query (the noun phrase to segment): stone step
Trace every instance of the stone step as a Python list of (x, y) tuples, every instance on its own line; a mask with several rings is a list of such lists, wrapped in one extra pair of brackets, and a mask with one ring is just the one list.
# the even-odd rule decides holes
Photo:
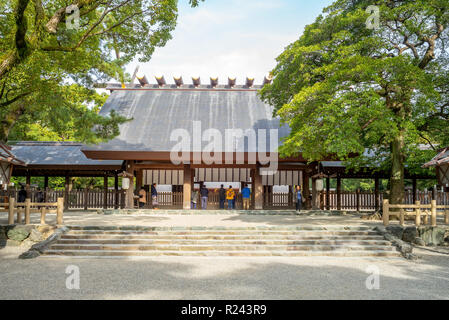
[(222, 231), (277, 231), (275, 230), (284, 231), (372, 231), (373, 227), (363, 226), (343, 226), (339, 225), (319, 226), (270, 226), (238, 227), (233, 227), (211, 226), (207, 227), (203, 226), (181, 227), (162, 227), (140, 226), (68, 226), (69, 229), (73, 231), (77, 230), (94, 231), (130, 231), (134, 232), (139, 231), (213, 231), (217, 230)]
[(63, 244), (57, 243), (50, 246), (50, 249), (55, 250), (84, 250), (125, 251), (147, 251), (151, 250), (170, 251), (247, 251), (293, 251), (297, 250), (301, 251), (314, 250), (324, 251), (339, 250), (354, 250), (359, 251), (372, 250), (381, 251), (379, 250), (392, 251), (396, 250), (396, 247), (385, 245), (257, 245), (240, 245), (220, 244), (206, 245), (196, 244), (184, 245), (186, 244), (178, 245), (169, 244), (167, 245), (144, 245), (122, 244)]
[(284, 245), (317, 245), (321, 244), (326, 245), (331, 245), (335, 244), (342, 245), (354, 245), (352, 244), (361, 245), (391, 245), (390, 241), (382, 240), (330, 240), (326, 239), (318, 240), (287, 240), (283, 239), (275, 240), (268, 240), (264, 239), (254, 240), (225, 240), (227, 241), (219, 240), (187, 240), (181, 239), (177, 240), (163, 239), (117, 239), (60, 239), (57, 244), (77, 244), (79, 245), (88, 244), (152, 244), (156, 245), (163, 244), (193, 244), (214, 245), (218, 245), (223, 243), (230, 244), (253, 244)]
[(120, 231), (82, 230), (76, 231), (71, 230), (67, 235), (142, 235), (156, 235), (160, 236), (171, 235), (263, 235), (277, 235), (281, 236), (294, 235), (311, 235), (309, 236), (324, 235), (352, 236), (361, 235), (378, 235), (377, 231), (329, 231), (325, 230), (321, 231), (310, 231), (302, 230), (294, 231), (268, 230), (264, 231), (258, 230), (220, 230), (176, 231)]
[(373, 250), (369, 251), (350, 251), (346, 250), (340, 251), (322, 251), (316, 250), (298, 251), (140, 251), (108, 251), (104, 250), (100, 251), (92, 250), (48, 250), (46, 253), (47, 257), (64, 256), (69, 256), (83, 258), (106, 258), (129, 257), (141, 257), (164, 256), (176, 256), (205, 257), (216, 256), (263, 257), (269, 256), (298, 257), (312, 256), (333, 257), (400, 257), (400, 253), (396, 251), (387, 251), (383, 250), (377, 251)]
[(348, 236), (344, 235), (311, 235), (307, 234), (299, 235), (215, 235), (199, 235), (195, 234), (185, 235), (153, 235), (131, 234), (127, 235), (107, 234), (73, 234), (69, 233), (61, 236), (61, 239), (72, 240), (82, 239), (87, 240), (91, 239), (92, 240), (222, 240), (226, 241), (231, 240), (307, 240), (382, 240), (385, 238), (380, 235), (352, 235)]

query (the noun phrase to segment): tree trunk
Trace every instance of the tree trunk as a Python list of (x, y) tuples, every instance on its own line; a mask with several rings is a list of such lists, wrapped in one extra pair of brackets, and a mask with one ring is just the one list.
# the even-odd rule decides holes
[(0, 142), (4, 142), (5, 144), (8, 140), (8, 137), (11, 130), (14, 126), (17, 121), (23, 114), (25, 110), (25, 104), (21, 102), (18, 106), (5, 115), (3, 119), (0, 119)]
[(392, 168), (390, 180), (390, 202), (393, 204), (399, 204), (403, 203), (404, 199), (404, 191), (405, 185), (404, 180), (405, 176), (404, 169), (404, 159), (405, 161), (404, 152), (404, 132), (402, 129), (398, 135), (391, 144), (392, 164)]

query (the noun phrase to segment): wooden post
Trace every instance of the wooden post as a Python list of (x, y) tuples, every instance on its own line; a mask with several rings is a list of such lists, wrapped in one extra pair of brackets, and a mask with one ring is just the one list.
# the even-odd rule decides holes
[(64, 210), (68, 210), (69, 206), (69, 194), (70, 182), (70, 178), (67, 174), (65, 177), (65, 181), (64, 198)]
[(413, 196), (412, 194), (413, 198), (413, 203), (416, 203), (417, 199), (417, 180), (415, 177), (412, 181), (412, 188)]
[(186, 165), (184, 166), (183, 183), (183, 209), (186, 210), (190, 210), (191, 208), (191, 196), (192, 192), (191, 179), (191, 175), (192, 173), (190, 165)]
[(316, 185), (317, 178), (312, 178), (312, 210), (318, 210), (319, 208), (318, 201), (318, 197)]
[(29, 172), (27, 172), (26, 179), (26, 185), (25, 189), (27, 193), (27, 198), (31, 198), (30, 190), (31, 180), (31, 173)]
[(130, 180), (129, 187), (126, 191), (126, 208), (130, 209), (134, 209), (134, 161), (131, 160), (126, 162), (126, 172), (130, 175), (129, 180)]
[(420, 226), (421, 224), (421, 207), (420, 209), (421, 202), (419, 201), (415, 201), (415, 205), (417, 206), (416, 210), (415, 223), (416, 226)]
[(437, 225), (437, 200), (432, 200), (431, 205), (431, 225), (432, 227), (436, 227)]
[(326, 209), (329, 210), (331, 209), (330, 202), (330, 179), (328, 176), (326, 179)]
[(389, 224), (389, 201), (388, 199), (384, 199), (383, 202), (383, 214), (382, 212), (383, 222), (384, 226), (388, 226)]
[(46, 176), (44, 178), (44, 202), (48, 203), (48, 196), (49, 182), (49, 178), (50, 177)]
[(254, 193), (255, 187), (255, 183), (254, 185), (255, 177), (255, 170), (253, 169), (250, 170), (251, 182), (251, 193), (250, 198), (251, 196), (251, 202), (250, 207), (253, 211), (255, 207), (255, 191)]
[(45, 220), (46, 216), (46, 207), (41, 207), (41, 211), (40, 224), (42, 225), (46, 224)]
[(16, 223), (18, 224), (21, 224), (22, 222), (22, 214), (21, 209), (18, 205), (17, 208), (17, 217), (16, 221), (17, 219)]
[(449, 224), (449, 210), (446, 210), (445, 213), (445, 221), (444, 219), (445, 223), (445, 224)]
[(15, 198), (13, 197), (9, 197), (9, 201), (8, 216), (8, 224), (10, 225), (14, 224), (14, 214)]
[(57, 220), (56, 218), (57, 225), (62, 225), (63, 223), (63, 218), (64, 202), (64, 198), (58, 198), (57, 201)]
[(263, 188), (262, 177), (260, 174), (260, 170), (257, 166), (254, 170), (254, 189), (255, 197), (254, 195), (255, 202), (254, 209), (257, 210), (262, 210), (263, 208)]
[(342, 183), (341, 178), (339, 175), (337, 178), (337, 210), (340, 211), (342, 209), (341, 202)]
[(400, 211), (400, 215), (399, 219), (401, 227), (402, 226), (404, 226), (405, 220), (405, 210), (401, 208)]
[(29, 198), (28, 197), (25, 201), (25, 224), (30, 224), (30, 217), (31, 203), (31, 199)]
[(356, 190), (356, 208), (357, 212), (360, 212), (361, 208), (360, 199), (360, 190), (358, 187)]
[(307, 169), (303, 171), (302, 179), (303, 177), (302, 185), (303, 195), (306, 201), (305, 202), (305, 209), (309, 209), (311, 208), (310, 197), (310, 181), (308, 170), (307, 172)]
[(119, 207), (119, 179), (117, 173), (116, 173), (114, 177), (114, 182), (115, 200), (114, 209), (118, 209)]
[(380, 182), (379, 178), (376, 178), (375, 181), (375, 209), (377, 212), (380, 208), (380, 195), (379, 190)]
[(84, 190), (84, 210), (86, 211), (88, 210), (89, 190), (89, 186), (86, 186)]
[(103, 208), (106, 209), (108, 208), (108, 177), (106, 174), (104, 177), (104, 186), (103, 195)]

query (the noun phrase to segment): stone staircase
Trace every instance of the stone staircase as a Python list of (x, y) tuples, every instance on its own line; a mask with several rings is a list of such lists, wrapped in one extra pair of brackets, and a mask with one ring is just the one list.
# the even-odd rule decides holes
[(304, 227), (245, 227), (241, 228), (219, 227), (112, 227), (74, 226), (43, 253), (47, 256), (110, 257), (178, 256), (325, 256), (348, 257), (387, 256), (401, 256), (395, 247), (374, 229), (369, 227), (314, 226)]

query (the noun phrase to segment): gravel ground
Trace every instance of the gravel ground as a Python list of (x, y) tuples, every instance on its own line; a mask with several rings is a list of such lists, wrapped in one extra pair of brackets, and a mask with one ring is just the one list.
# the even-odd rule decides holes
[[(105, 226), (112, 225), (167, 226), (223, 226), (234, 227), (257, 226), (289, 226), (306, 224), (309, 225), (337, 225), (360, 226), (371, 226), (382, 225), (382, 221), (366, 221), (355, 215), (339, 216), (318, 216), (292, 215), (288, 216), (276, 215), (248, 215), (235, 213), (231, 213), (223, 215), (207, 215), (209, 214), (193, 215), (142, 214), (122, 215), (103, 215), (90, 212), (65, 211), (64, 214), (64, 225), (71, 225)], [(55, 214), (47, 214), (47, 223), (54, 224), (56, 219)], [(31, 214), (31, 223), (39, 223), (39, 214)], [(4, 215), (0, 217), (0, 224), (7, 224), (7, 217)]]
[[(133, 259), (84, 259), (39, 257), (31, 260), (20, 260), (16, 258), (20, 248), (5, 248), (0, 250), (0, 299), (449, 299), (449, 255), (420, 249), (415, 250), (422, 258), (417, 262), (411, 262), (401, 258), (286, 258), (280, 257), (258, 258), (196, 258), (176, 257)], [(78, 266), (80, 271), (80, 290), (70, 290), (66, 288), (66, 268), (70, 265)], [(371, 266), (376, 266), (380, 272), (379, 290), (368, 290), (365, 283), (368, 276), (367, 268)]]

